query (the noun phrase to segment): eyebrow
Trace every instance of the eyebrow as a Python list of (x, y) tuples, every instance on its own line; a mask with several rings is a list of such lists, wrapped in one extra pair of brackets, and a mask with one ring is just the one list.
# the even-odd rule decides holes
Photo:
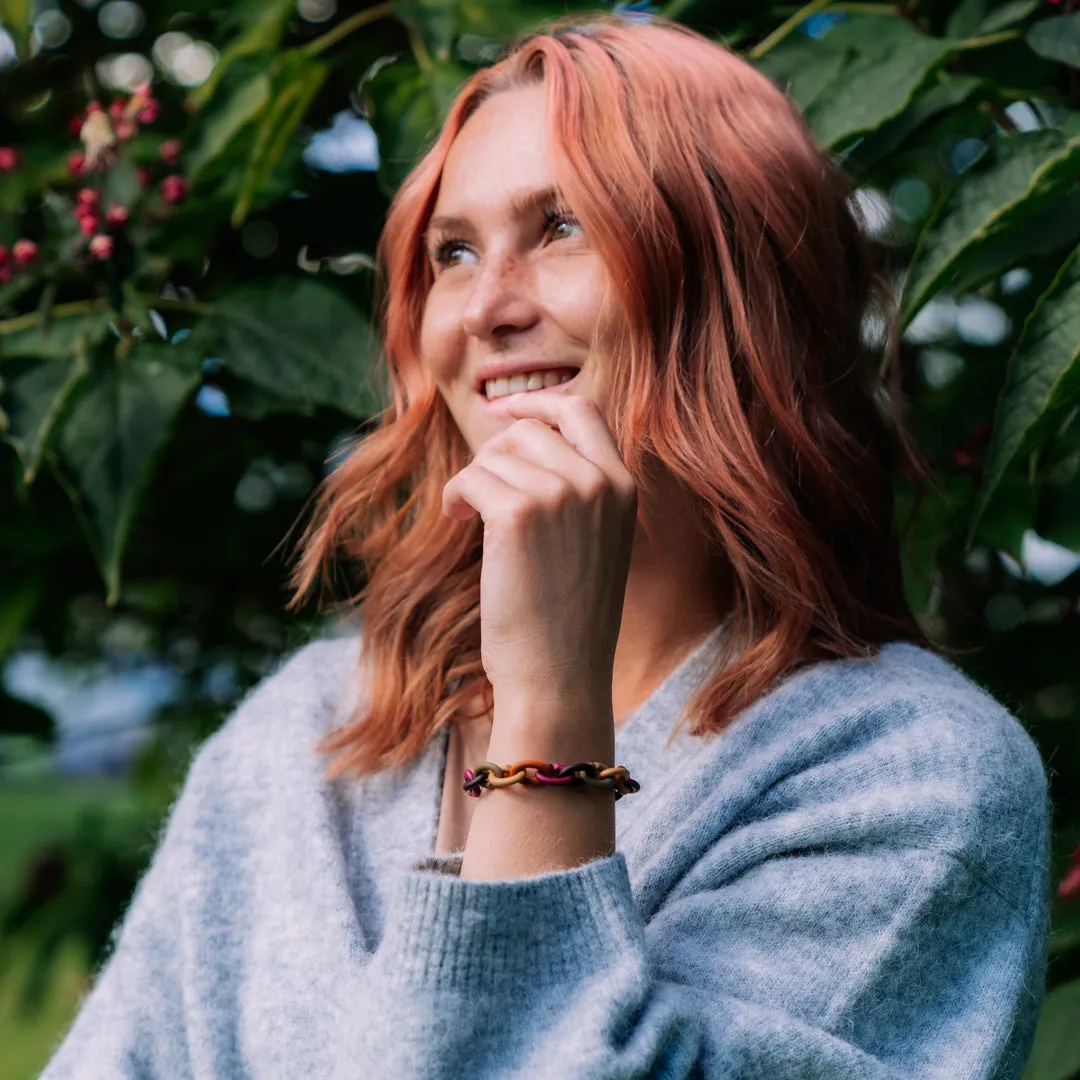
[[(558, 189), (552, 186), (548, 186), (519, 193), (511, 197), (508, 204), (511, 216), (521, 216), (542, 207), (565, 202)], [(431, 219), (424, 234), (444, 230), (460, 230), (468, 228), (471, 224), (467, 218), (459, 215), (441, 215)]]

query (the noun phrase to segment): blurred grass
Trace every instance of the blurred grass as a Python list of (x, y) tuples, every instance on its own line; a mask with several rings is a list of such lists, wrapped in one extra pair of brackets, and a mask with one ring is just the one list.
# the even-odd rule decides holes
[[(0, 908), (5, 907), (18, 892), (29, 859), (43, 846), (70, 834), (82, 811), (93, 808), (117, 818), (133, 811), (136, 805), (128, 781), (50, 778), (7, 782), (0, 786)], [(29, 967), (30, 947), (17, 942), (13, 946), (13, 964), (0, 979), (0, 1080), (32, 1080), (37, 1077), (72, 1021), (85, 988), (88, 963), (84, 949), (76, 942), (67, 943), (53, 972), (43, 1009), (29, 1018), (17, 1015), (16, 1004)]]

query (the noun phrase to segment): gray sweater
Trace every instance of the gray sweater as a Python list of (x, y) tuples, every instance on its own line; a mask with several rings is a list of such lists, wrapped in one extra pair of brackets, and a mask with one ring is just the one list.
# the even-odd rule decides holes
[(433, 856), (446, 750), (444, 731), (412, 765), (363, 780), (326, 782), (313, 744), (345, 715), (359, 637), (324, 638), (301, 649), (253, 691), (199, 751), (92, 990), (42, 1076), (46, 1080), (181, 1080), (543, 1077), (768, 1080), (911, 1080), (1020, 1077), (1044, 992), (1050, 897), (1048, 872), (1051, 817), (1046, 776), (1036, 745), (1015, 718), (947, 662), (912, 645), (891, 643), (873, 659), (820, 662), (784, 679), (717, 737), (667, 739), (683, 703), (715, 657), (716, 632), (694, 650), (617, 732), (617, 755), (643, 786), (617, 803), (617, 854), (568, 871), (492, 883), (460, 879), (460, 856)]

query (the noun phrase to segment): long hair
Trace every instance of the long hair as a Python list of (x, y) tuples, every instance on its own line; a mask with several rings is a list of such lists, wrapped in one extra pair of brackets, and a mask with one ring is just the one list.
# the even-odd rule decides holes
[(494, 696), (481, 664), (480, 589), (483, 521), (448, 519), (441, 511), (442, 486), (471, 459), (466, 444), (419, 356), (419, 330), (431, 277), (422, 240), (450, 145), (474, 110), (490, 95), (532, 83), (545, 85), (552, 168), (560, 191), (601, 258), (625, 317), (611, 388), (609, 422), (627, 467), (644, 492), (657, 465), (686, 493), (714, 558), (716, 599), (726, 617), (723, 657), (683, 711), (694, 736), (719, 731), (781, 676), (812, 660), (868, 655), (888, 640), (926, 641), (905, 602), (893, 516), (893, 470), (923, 475), (896, 416), (891, 417), (860, 327), (869, 309), (888, 300), (853, 211), (849, 182), (815, 141), (792, 102), (762, 74), (723, 46), (661, 17), (642, 24), (608, 13), (581, 25), (565, 17), (515, 41), (497, 65), (474, 72), (460, 91), (432, 148), (411, 172), (392, 202), (377, 250), (380, 319), (390, 405), (318, 489), (291, 581), (295, 606), (338, 559), (363, 569), (365, 581), (348, 603), (362, 614), (364, 693), (348, 720), (321, 741), (320, 752), (337, 755), (327, 773), (363, 775), (419, 756), (438, 728), (462, 718), (477, 694), (489, 710)]

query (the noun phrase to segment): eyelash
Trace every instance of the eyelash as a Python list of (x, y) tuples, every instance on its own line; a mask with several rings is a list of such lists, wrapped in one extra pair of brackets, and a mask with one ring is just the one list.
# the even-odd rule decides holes
[[(445, 238), (437, 238), (431, 257), (438, 266), (445, 266), (448, 260), (448, 253), (458, 246), (465, 246), (464, 240), (456, 237), (447, 237)], [(545, 234), (554, 224), (561, 223), (576, 225), (580, 224), (577, 219), (569, 210), (553, 208), (546, 211), (544, 215), (544, 228)]]

